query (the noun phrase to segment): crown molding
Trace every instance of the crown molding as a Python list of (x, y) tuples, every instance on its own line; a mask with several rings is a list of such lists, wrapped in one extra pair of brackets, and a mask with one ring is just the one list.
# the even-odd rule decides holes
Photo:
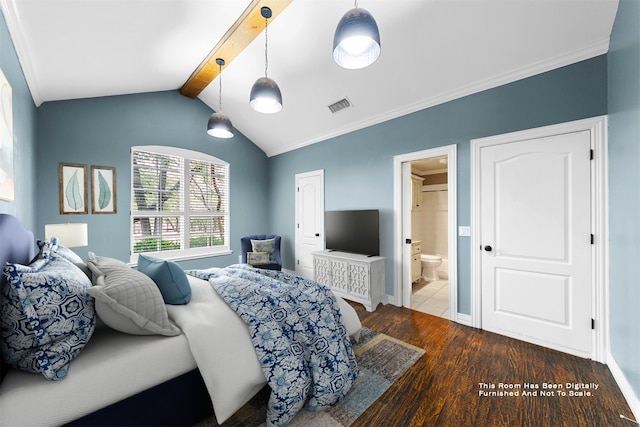
[(266, 152), (267, 156), (270, 157), (281, 154), (339, 136), (428, 108), (470, 95), (550, 71), (601, 55), (608, 52), (610, 40), (608, 38), (584, 48), (532, 64), (528, 66), (513, 70), (491, 78), (479, 81), (458, 89), (419, 101), (371, 118), (355, 123), (351, 125), (306, 141), (288, 145)]
[(21, 31), (20, 18), (17, 11), (16, 4), (16, 0), (0, 0), (0, 5), (14, 46), (24, 75), (33, 100), (36, 106), (40, 106), (43, 102), (32, 63), (29, 53), (29, 50), (23, 34)]

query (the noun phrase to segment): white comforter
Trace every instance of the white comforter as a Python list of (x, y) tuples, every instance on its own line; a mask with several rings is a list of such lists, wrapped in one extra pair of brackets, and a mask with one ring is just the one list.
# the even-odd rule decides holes
[(161, 336), (139, 336), (120, 333), (105, 326), (97, 328), (88, 344), (70, 366), (68, 375), (62, 381), (49, 381), (41, 375), (10, 369), (0, 387), (0, 427), (44, 427), (59, 426), (74, 420), (195, 369), (197, 365), (191, 354), (186, 338), (183, 334), (171, 337)]
[[(262, 388), (266, 382), (252, 344), (248, 328), (242, 319), (231, 310), (208, 282), (188, 275), (192, 290), (192, 298), (189, 304), (181, 306), (167, 306), (171, 318), (183, 331), (189, 342), (193, 356), (199, 368), (210, 395), (218, 423), (222, 423), (232, 415)], [(361, 328), (360, 322), (353, 308), (343, 300), (337, 297), (349, 336), (357, 336)]]

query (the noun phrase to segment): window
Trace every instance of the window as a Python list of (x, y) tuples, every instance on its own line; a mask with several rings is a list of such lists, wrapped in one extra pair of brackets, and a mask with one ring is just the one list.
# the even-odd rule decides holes
[(131, 230), (131, 261), (136, 262), (139, 253), (151, 253), (162, 258), (183, 259), (230, 253), (229, 236), (229, 164), (212, 156), (193, 151), (171, 147), (152, 146), (132, 147), (131, 164), (132, 175)]

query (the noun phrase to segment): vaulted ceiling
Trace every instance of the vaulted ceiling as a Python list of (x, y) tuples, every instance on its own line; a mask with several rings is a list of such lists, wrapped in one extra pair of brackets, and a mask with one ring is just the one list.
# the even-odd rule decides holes
[[(294, 0), (268, 26), (269, 75), (281, 86), (284, 108), (280, 113), (264, 115), (249, 108), (249, 93), (255, 79), (264, 75), (264, 33), (259, 34), (222, 72), (222, 109), (238, 129), (270, 156), (301, 147), (476, 92), (606, 53), (618, 4), (618, 0), (360, 0), (358, 6), (367, 9), (377, 20), (381, 35), (382, 55), (372, 66), (359, 70), (346, 70), (335, 64), (331, 54), (334, 29), (343, 14), (355, 5), (348, 0)], [(3, 12), (36, 106), (49, 101), (179, 89), (248, 7), (250, 0), (0, 0)], [(217, 78), (197, 96), (214, 110), (218, 110), (219, 83)], [(332, 114), (328, 106), (347, 97), (352, 107)], [(269, 0), (256, 2), (269, 6)]]

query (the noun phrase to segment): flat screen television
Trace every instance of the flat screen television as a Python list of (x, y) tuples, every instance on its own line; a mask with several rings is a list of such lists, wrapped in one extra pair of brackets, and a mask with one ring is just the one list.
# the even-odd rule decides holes
[(372, 256), (379, 256), (379, 210), (334, 210), (336, 211), (325, 211), (325, 227), (326, 249), (330, 250), (360, 254)]

